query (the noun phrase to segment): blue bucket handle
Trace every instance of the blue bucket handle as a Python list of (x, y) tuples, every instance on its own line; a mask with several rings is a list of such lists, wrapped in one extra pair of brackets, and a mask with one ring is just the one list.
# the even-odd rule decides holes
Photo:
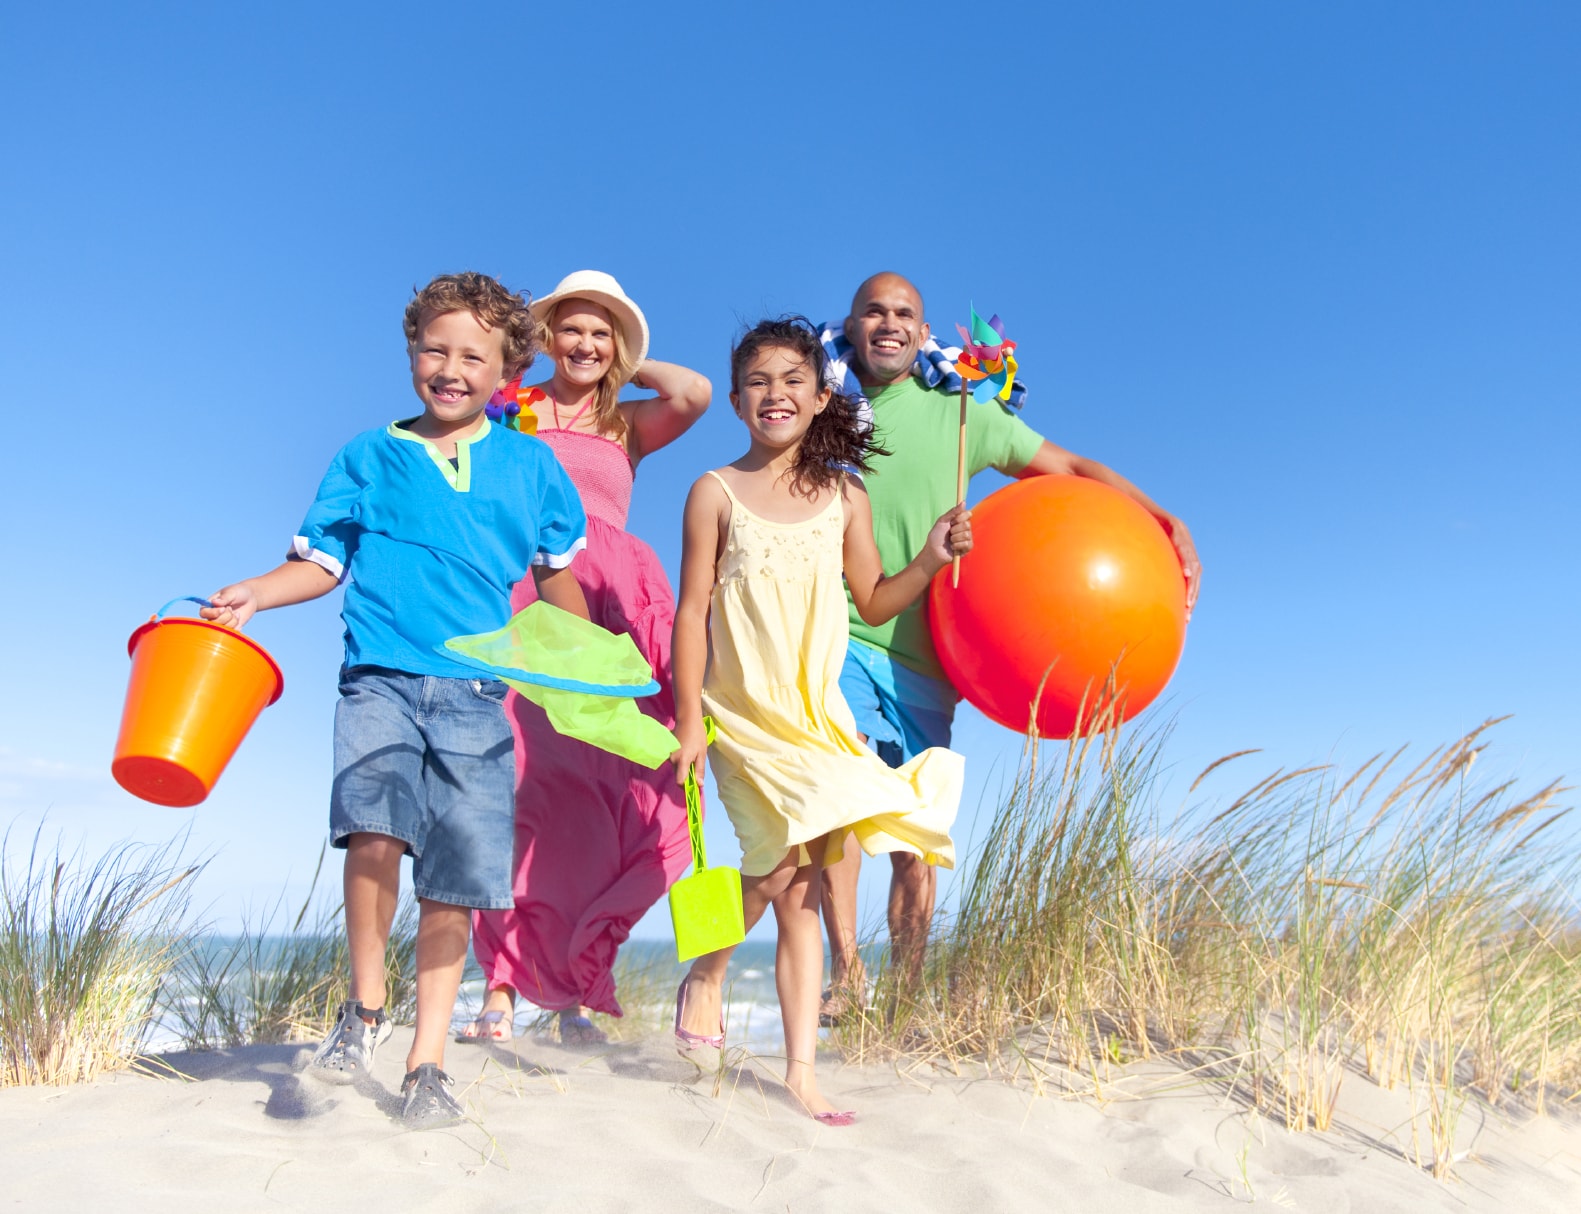
[(195, 603), (203, 607), (213, 608), (214, 604), (206, 598), (198, 596), (180, 596), (163, 605), (152, 618), (157, 621), (162, 619), (171, 609), (179, 604), (187, 602)]

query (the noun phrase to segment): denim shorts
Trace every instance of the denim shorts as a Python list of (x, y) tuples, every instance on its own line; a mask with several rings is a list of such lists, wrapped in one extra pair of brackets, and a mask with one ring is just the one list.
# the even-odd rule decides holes
[(848, 646), (838, 685), (853, 713), (859, 730), (866, 735), (873, 750), (891, 767), (899, 767), (928, 748), (949, 746), (957, 693), (950, 683), (929, 677), (894, 661), (885, 651), (852, 638)]
[(360, 666), (342, 670), (334, 731), (334, 775), (331, 798), (332, 845), (344, 848), (351, 833), (370, 832), (403, 841), (413, 858), (414, 887), (419, 898), (473, 909), (512, 908), (515, 778), (513, 739), (503, 706), (507, 685), (495, 680), (421, 676), (373, 666)]

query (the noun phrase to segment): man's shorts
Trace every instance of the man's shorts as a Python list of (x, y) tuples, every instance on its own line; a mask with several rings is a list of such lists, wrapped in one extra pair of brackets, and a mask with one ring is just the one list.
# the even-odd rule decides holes
[(367, 832), (399, 839), (413, 857), (414, 886), (418, 897), (472, 909), (505, 909), (513, 906), (512, 879), (514, 835), (515, 767), (512, 735), (503, 706), (507, 685), (495, 680), (421, 676), (370, 665), (342, 670), (334, 733), (334, 775), (331, 799), (331, 837), (334, 847), (346, 847), (349, 834)]
[(957, 694), (951, 683), (926, 676), (893, 660), (885, 651), (851, 638), (839, 679), (840, 689), (854, 715), (859, 730), (868, 737), (870, 746), (890, 767), (898, 767), (930, 747), (949, 745)]

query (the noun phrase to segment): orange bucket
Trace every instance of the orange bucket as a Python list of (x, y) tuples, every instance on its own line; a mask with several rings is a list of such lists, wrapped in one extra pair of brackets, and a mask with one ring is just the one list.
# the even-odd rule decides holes
[(198, 804), (206, 798), (257, 716), (283, 693), (283, 677), (277, 664), (261, 646), (235, 630), (194, 618), (161, 618), (176, 603), (206, 599), (174, 600), (132, 634), (127, 645), (133, 664), (111, 771), (118, 783), (135, 796), (160, 805), (184, 807)]

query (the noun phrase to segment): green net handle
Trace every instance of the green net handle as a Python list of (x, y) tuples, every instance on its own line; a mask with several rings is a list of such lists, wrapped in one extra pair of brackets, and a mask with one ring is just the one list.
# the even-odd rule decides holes
[[(701, 873), (706, 867), (706, 856), (702, 826), (699, 782), (695, 762), (689, 769), (684, 785), (684, 790), (694, 868), (694, 873)], [(711, 745), (717, 736), (717, 726), (713, 717), (704, 715), (705, 743)]]

